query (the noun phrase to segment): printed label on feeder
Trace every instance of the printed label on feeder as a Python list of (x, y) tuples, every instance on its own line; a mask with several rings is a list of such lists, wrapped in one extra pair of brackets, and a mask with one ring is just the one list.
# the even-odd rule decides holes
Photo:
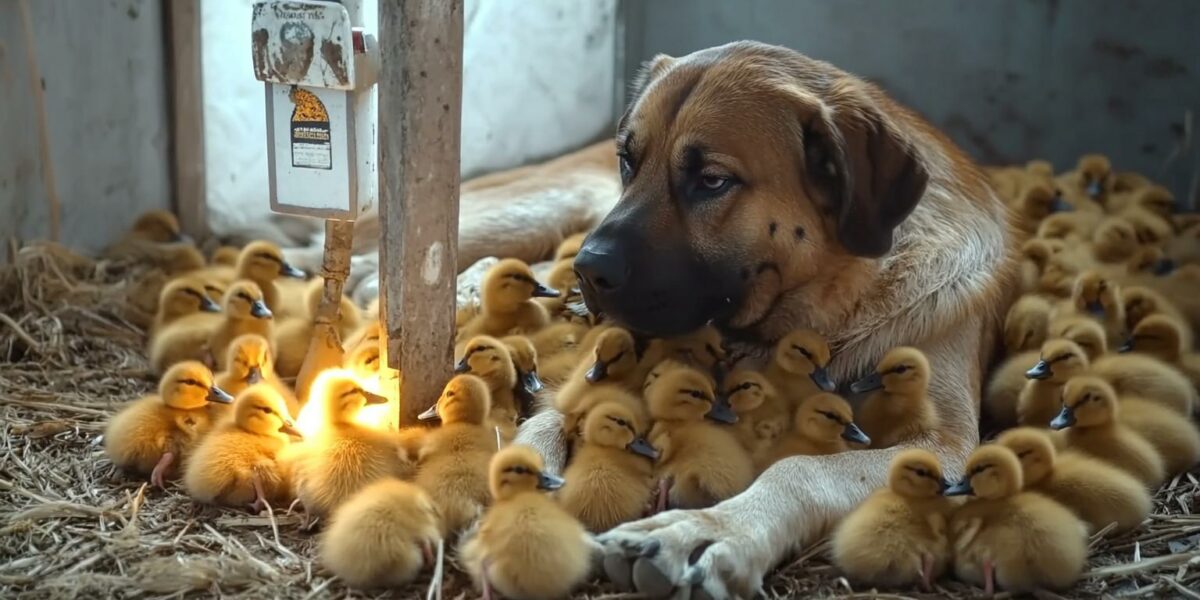
[(324, 105), (315, 94), (294, 86), (288, 95), (294, 105), (290, 121), (292, 156), (292, 167), (332, 170), (332, 154), (331, 131), (328, 113)]

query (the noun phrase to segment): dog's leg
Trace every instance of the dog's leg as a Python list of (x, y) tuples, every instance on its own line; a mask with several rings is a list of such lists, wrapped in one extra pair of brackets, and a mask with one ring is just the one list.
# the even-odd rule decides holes
[(526, 420), (519, 428), (514, 443), (529, 445), (539, 452), (542, 456), (544, 461), (544, 469), (552, 473), (561, 474), (565, 467), (567, 448), (567, 441), (563, 431), (563, 425), (564, 419), (561, 413), (552, 409), (547, 409)]

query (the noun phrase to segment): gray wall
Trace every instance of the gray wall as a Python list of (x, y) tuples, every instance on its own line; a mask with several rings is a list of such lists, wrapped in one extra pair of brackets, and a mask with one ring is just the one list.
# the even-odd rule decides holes
[[(83, 250), (96, 250), (117, 236), (141, 211), (170, 205), (169, 144), (162, 5), (159, 0), (111, 0), (88, 2), (73, 0), (31, 0), (30, 4), (38, 66), (44, 82), (52, 162), (61, 204), (61, 242)], [(25, 240), (49, 237), (48, 202), (43, 184), (36, 107), (27, 64), (26, 43), (18, 1), (0, 0), (0, 241), (15, 236)]]
[(984, 164), (1023, 162), (1032, 158), (1049, 158), (1059, 170), (1072, 167), (1080, 154), (1095, 151), (1107, 153), (1118, 169), (1133, 169), (1164, 182), (1181, 198), (1194, 194), (1200, 158), (1194, 143), (1179, 156), (1170, 158), (1184, 142), (1185, 114), (1200, 107), (1200, 2), (1193, 0), (933, 0), (890, 2), (879, 0), (624, 0), (622, 8), (627, 37), (625, 68), (627, 79), (646, 60), (659, 52), (675, 55), (739, 39), (753, 39), (787, 46), (878, 82), (900, 101), (918, 110)]

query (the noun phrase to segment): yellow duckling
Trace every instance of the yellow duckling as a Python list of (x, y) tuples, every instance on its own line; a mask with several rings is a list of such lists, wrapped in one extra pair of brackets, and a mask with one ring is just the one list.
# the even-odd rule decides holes
[(1075, 315), (1062, 317), (1051, 322), (1047, 334), (1048, 339), (1062, 339), (1072, 341), (1082, 349), (1090, 361), (1094, 361), (1105, 355), (1108, 349), (1106, 332), (1100, 323), (1089, 317)]
[(1049, 263), (1052, 256), (1061, 252), (1066, 248), (1066, 244), (1061, 240), (1035, 238), (1025, 242), (1021, 248), (1022, 259), (1020, 269), (1020, 290), (1024, 293), (1033, 293), (1042, 288), (1041, 280), (1044, 270)]
[(221, 311), (220, 306), (207, 295), (207, 291), (203, 282), (192, 277), (183, 277), (169, 282), (163, 289), (159, 300), (157, 313), (148, 334), (152, 338), (167, 326), (185, 317), (202, 313), (216, 313)]
[(1149, 442), (1160, 455), (1167, 476), (1188, 471), (1200, 461), (1200, 432), (1189, 418), (1181, 418), (1178, 413), (1164, 406), (1141, 397), (1129, 396), (1121, 396), (1119, 400), (1121, 405), (1120, 422)]
[(569, 442), (575, 442), (582, 434), (582, 424), (592, 409), (600, 405), (610, 403), (619, 404), (634, 415), (639, 423), (649, 423), (650, 415), (646, 404), (639, 395), (634, 394), (623, 388), (609, 384), (601, 384), (590, 387), (576, 404), (572, 411), (563, 415), (563, 432)]
[(1142, 247), (1137, 238), (1137, 231), (1131, 223), (1120, 217), (1113, 216), (1102, 219), (1092, 233), (1091, 244), (1092, 253), (1096, 260), (1103, 263), (1125, 263), (1133, 259)]
[(208, 347), (213, 356), (219, 369), (225, 369), (229, 346), (235, 338), (248, 334), (255, 334), (272, 341), (273, 329), (273, 314), (266, 304), (261, 291), (257, 285), (250, 281), (238, 281), (229, 287), (223, 300), (223, 313), (221, 322), (213, 329), (208, 340)]
[(1119, 216), (1133, 226), (1138, 242), (1144, 246), (1161, 247), (1169, 240), (1174, 237), (1174, 228), (1169, 220), (1154, 213), (1140, 207), (1132, 206), (1120, 211)]
[(1147, 185), (1146, 187), (1124, 194), (1112, 196), (1107, 204), (1109, 211), (1113, 213), (1120, 213), (1128, 208), (1135, 207), (1155, 215), (1163, 219), (1171, 219), (1175, 212), (1175, 200), (1173, 194), (1166, 188), (1160, 185)]
[(1003, 332), (1006, 351), (1011, 354), (1037, 349), (1044, 343), (1053, 305), (1046, 297), (1034, 294), (1026, 294), (1017, 300), (1006, 315)]
[(335, 509), (328, 528), (320, 538), (319, 553), (321, 562), (348, 585), (360, 589), (404, 586), (413, 581), (422, 569), (433, 562), (433, 549), (441, 538), (436, 507), (427, 493), (417, 485), (391, 478), (385, 478), (366, 486)]
[(398, 438), (385, 432), (362, 425), (354, 419), (364, 406), (387, 403), (386, 398), (364, 390), (349, 371), (330, 369), (319, 375), (313, 387), (313, 398), (324, 403), (324, 421), (317, 435), (309, 437), (291, 453), (296, 494), (310, 516), (326, 515), (358, 491), (373, 482), (387, 477), (408, 478), (414, 473), (413, 465), (401, 459)]
[(641, 516), (651, 501), (654, 489), (654, 463), (658, 458), (658, 452), (641, 435), (643, 424), (632, 411), (618, 403), (609, 402), (598, 406), (591, 410), (585, 420), (580, 444), (564, 474), (566, 482), (557, 495), (558, 502), (568, 513), (579, 519), (588, 530), (599, 533)]
[(807, 397), (796, 410), (792, 431), (784, 436), (762, 460), (755, 462), (760, 472), (783, 458), (799, 455), (827, 455), (847, 451), (852, 443), (864, 447), (871, 446), (871, 439), (854, 423), (852, 410), (848, 402), (840, 396), (830, 393), (822, 393)]
[(1019, 397), (1017, 409), (1017, 421), (1023, 425), (1037, 427), (1046, 427), (1059, 411), (1061, 406), (1061, 394), (1064, 386), (1071, 378), (1084, 373), (1088, 368), (1089, 362), (1083, 349), (1073, 342), (1062, 339), (1054, 339), (1045, 343), (1042, 348), (1039, 361), (1024, 374), (1028, 380)]
[(266, 241), (256, 241), (245, 246), (239, 256), (233, 280), (246, 279), (254, 282), (260, 289), (267, 307), (274, 311), (278, 311), (281, 317), (298, 315), (303, 312), (303, 296), (285, 299), (281, 296), (278, 281), (284, 279), (302, 280), (306, 278), (305, 272), (290, 265), (284, 258), (282, 252), (277, 245)]
[(105, 451), (115, 466), (144, 475), (148, 474), (153, 485), (165, 487), (165, 479), (171, 475), (177, 460), (182, 460), (209, 428), (211, 423), (206, 407), (212, 402), (229, 404), (233, 398), (213, 384), (213, 374), (202, 364), (192, 360), (174, 365), (161, 379), (158, 394), (144, 397), (127, 405), (109, 421), (104, 434)]
[(382, 354), (378, 344), (361, 344), (348, 353), (344, 359), (343, 366), (354, 373), (360, 379), (366, 381), (377, 380), (383, 366), (381, 362)]
[(550, 322), (546, 308), (532, 299), (542, 297), (550, 298), (559, 296), (559, 292), (543, 285), (536, 280), (527, 264), (517, 259), (507, 259), (499, 262), (488, 271), (483, 280), (481, 294), (482, 305), (480, 314), (470, 320), (459, 331), (459, 339), (467, 339), (479, 335), (502, 336), (514, 333), (532, 333), (546, 326)]
[(123, 242), (134, 240), (161, 244), (178, 242), (187, 240), (187, 236), (183, 235), (177, 216), (166, 210), (155, 209), (141, 214), (126, 233), (113, 247), (119, 246)]
[(538, 353), (530, 339), (524, 336), (506, 336), (500, 340), (509, 350), (516, 373), (517, 382), (513, 390), (516, 400), (518, 414), (525, 415), (531, 415), (538, 411), (536, 395), (544, 389), (544, 384), (538, 373)]
[(648, 372), (657, 362), (658, 352), (647, 353), (647, 348), (640, 346), (630, 331), (617, 327), (606, 328), (596, 339), (591, 361), (582, 361), (555, 396), (555, 407), (564, 414), (579, 412), (578, 405), (591, 388), (603, 384), (615, 386), (631, 392), (640, 392)]
[[(1142, 286), (1130, 286), (1122, 288), (1122, 296), (1126, 317), (1126, 328), (1132, 332), (1141, 321), (1150, 315), (1161, 314), (1173, 318), (1182, 323), (1188, 322), (1184, 316), (1174, 305), (1158, 292), (1150, 288)], [(1190, 328), (1185, 328), (1181, 339), (1185, 348), (1193, 348), (1193, 336)]]
[(418, 469), (415, 482), (430, 494), (438, 508), (443, 534), (447, 536), (464, 528), (480, 514), (489, 499), (487, 484), (487, 462), (497, 450), (497, 437), (493, 428), (485, 425), (490, 407), (490, 398), (487, 384), (474, 375), (457, 375), (448, 382), (436, 405), (419, 417), (423, 420), (441, 419), (441, 426), (424, 435), (418, 455)]
[[(162, 373), (174, 364), (188, 360), (205, 361), (209, 359), (208, 342), (213, 332), (223, 321), (219, 306), (215, 311), (188, 292), (186, 301), (199, 308), (177, 317), (163, 320), (161, 326), (156, 327), (149, 339), (149, 346), (147, 350), (154, 373)], [(180, 300), (166, 299), (167, 291), (172, 290), (171, 296), (175, 296), (176, 285), (181, 285), (196, 292), (201, 290), (188, 285), (184, 280), (178, 280), (164, 289), (163, 307), (166, 308)]]
[(280, 395), (270, 385), (260, 384), (245, 389), (234, 402), (234, 419), (221, 424), (202, 440), (185, 467), (184, 486), (190, 497), (199, 502), (232, 506), (247, 505), (255, 512), (265, 509), (269, 501), (286, 498), (288, 494), (287, 474), (276, 457), (289, 444), (290, 436), (301, 437)]
[(580, 232), (567, 237), (560, 243), (555, 252), (554, 257), (554, 262), (573, 262), (573, 260), (581, 248), (583, 243), (589, 232)]
[(1058, 212), (1068, 212), (1074, 209), (1061, 195), (1050, 182), (1039, 182), (1031, 183), (1017, 198), (1014, 205), (1019, 228), (1028, 235), (1035, 233), (1039, 223), (1051, 214)]
[[(304, 292), (304, 311), (281, 321), (275, 329), (274, 345), (280, 350), (276, 361), (277, 369), (284, 377), (294, 377), (299, 373), (308, 350), (315, 326), (315, 320), (322, 299), (324, 280), (318, 277), (307, 283)], [(336, 325), (340, 339), (345, 339), (353, 335), (360, 327), (360, 312), (349, 298), (342, 295)]]
[(994, 443), (977, 448), (968, 459), (965, 477), (943, 493), (948, 496), (968, 495), (973, 498), (953, 512), (950, 523), (955, 552), (954, 568), (958, 579), (977, 585), (983, 584), (985, 594), (993, 595), (996, 584), (1012, 593), (1026, 593), (1040, 588), (1065, 589), (1078, 581), (1087, 558), (1087, 526), (1066, 508), (1041, 494), (1022, 491), (1023, 481), (1020, 461), (1009, 448)]
[(1127, 473), (1106, 463), (1077, 452), (1068, 452), (1058, 455), (1049, 432), (1034, 428), (1022, 427), (1003, 432), (995, 442), (1012, 450), (1020, 460), (1026, 489), (1043, 493), (1075, 512), (1095, 532), (1116, 522), (1115, 534), (1135, 528), (1146, 519), (1152, 507), (1152, 500), (1142, 483)]
[(455, 373), (476, 375), (486, 383), (490, 391), (491, 405), (488, 419), (492, 424), (500, 427), (506, 440), (511, 440), (515, 435), (517, 420), (520, 416), (514, 390), (518, 382), (516, 367), (507, 345), (495, 338), (486, 336), (478, 336), (471, 339), (465, 347), (465, 353), (456, 366)]
[[(268, 341), (258, 334), (247, 334), (236, 338), (231, 343), (226, 355), (226, 370), (216, 374), (216, 382), (218, 386), (235, 396), (248, 387), (261, 382), (268, 384), (279, 392), (284, 399), (290, 415), (294, 417), (299, 414), (299, 404), (290, 388), (279, 379), (274, 370), (273, 361)], [(219, 407), (220, 414), (233, 413), (228, 407)]]
[(477, 533), (463, 542), (460, 554), (462, 563), (486, 598), (491, 598), (493, 587), (502, 597), (534, 600), (548, 600), (567, 597), (590, 573), (594, 555), (599, 552), (599, 544), (590, 538), (583, 526), (543, 492), (559, 489), (563, 484), (562, 479), (544, 471), (542, 458), (532, 448), (515, 444), (494, 455), (488, 468), (490, 489), (495, 503), (484, 516)]
[(1034, 350), (1013, 355), (1006, 359), (993, 371), (985, 389), (982, 401), (982, 410), (993, 425), (1002, 428), (1013, 427), (1017, 422), (1017, 408), (1021, 393), (1027, 383), (1026, 372), (1040, 361), (1040, 351)]
[(729, 373), (723, 381), (722, 394), (726, 397), (738, 420), (733, 427), (735, 435), (744, 448), (748, 451), (756, 464), (766, 459), (765, 453), (769, 452), (788, 425), (786, 418), (768, 418), (762, 407), (777, 401), (775, 389), (761, 372), (745, 369), (737, 369)]
[(650, 384), (646, 391), (650, 414), (655, 421), (648, 437), (651, 444), (661, 452), (659, 471), (668, 483), (670, 507), (699, 508), (710, 506), (739, 493), (749, 486), (755, 475), (754, 466), (749, 455), (729, 429), (718, 424), (736, 422), (736, 417), (727, 405), (717, 402), (712, 381), (705, 373), (688, 367), (668, 370)]
[(930, 367), (927, 359), (921, 351), (910, 347), (897, 347), (885, 354), (878, 364), (875, 372), (851, 384), (851, 392), (858, 394), (874, 392), (863, 404), (857, 421), (875, 448), (889, 447), (906, 440), (913, 439), (937, 429), (938, 417), (935, 407), (926, 395), (930, 376)]
[(216, 248), (211, 255), (209, 263), (215, 266), (222, 266), (235, 268), (242, 249), (236, 246), (224, 245)]
[(1105, 329), (1108, 346), (1114, 348), (1119, 346), (1127, 336), (1124, 309), (1118, 285), (1096, 271), (1085, 271), (1076, 278), (1072, 292), (1070, 310), (1057, 310), (1054, 319), (1072, 312), (1079, 314), (1090, 316), (1100, 322)]
[[(1120, 397), (1135, 396), (1161, 405), (1185, 417), (1191, 417), (1200, 401), (1197, 396), (1197, 390), (1187, 376), (1172, 365), (1159, 360), (1150, 355), (1135, 352), (1116, 354), (1109, 354), (1092, 363), (1089, 373), (1104, 380), (1114, 388)], [(1135, 349), (1139, 342), (1134, 342)]]
[(1110, 160), (1106, 156), (1099, 154), (1088, 154), (1080, 157), (1075, 170), (1067, 172), (1059, 176), (1059, 183), (1068, 189), (1075, 197), (1077, 203), (1086, 203), (1091, 204), (1104, 203), (1112, 190), (1115, 180)]
[(1145, 485), (1153, 488), (1161, 484), (1166, 475), (1163, 459), (1153, 445), (1121, 421), (1116, 392), (1110, 385), (1101, 379), (1089, 376), (1078, 376), (1070, 380), (1063, 389), (1061, 412), (1049, 423), (1053, 430), (1067, 430), (1064, 438), (1067, 448), (1085, 453), (1111, 464), (1131, 474)]
[(826, 368), (831, 357), (829, 346), (824, 337), (812, 330), (796, 330), (783, 337), (776, 345), (772, 359), (764, 373), (790, 409), (809, 396), (822, 392), (832, 392), (837, 387), (829, 377)]
[(1122, 353), (1135, 352), (1146, 354), (1176, 368), (1189, 379), (1194, 389), (1200, 389), (1200, 354), (1191, 351), (1184, 344), (1184, 333), (1189, 327), (1177, 319), (1164, 314), (1156, 314), (1143, 318), (1133, 330), (1132, 336), (1120, 349)]
[(852, 512), (844, 518), (833, 533), (832, 550), (834, 563), (853, 581), (869, 586), (906, 587), (920, 582), (925, 590), (932, 590), (932, 582), (944, 573), (950, 561), (950, 547), (946, 525), (955, 504), (942, 494), (947, 487), (937, 457), (925, 450), (913, 449), (898, 453), (890, 463), (887, 486), (870, 496)]
[(663, 340), (662, 344), (664, 358), (677, 360), (709, 372), (724, 364), (727, 354), (723, 346), (723, 340), (719, 331), (713, 325), (707, 325), (691, 333)]

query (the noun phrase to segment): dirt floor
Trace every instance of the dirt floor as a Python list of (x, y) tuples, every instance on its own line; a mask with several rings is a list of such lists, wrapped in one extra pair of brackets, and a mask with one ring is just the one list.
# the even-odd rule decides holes
[[(143, 355), (144, 332), (130, 322), (128, 292), (142, 274), (125, 265), (94, 262), (48, 246), (25, 248), (13, 264), (0, 267), (0, 425), (4, 431), (0, 459), (0, 598), (186, 597), (215, 595), (245, 598), (424, 597), (427, 580), (408, 589), (370, 595), (344, 588), (313, 561), (315, 537), (298, 530), (299, 518), (278, 508), (272, 518), (194, 505), (177, 487), (163, 492), (116, 472), (103, 455), (99, 437), (109, 416), (125, 402), (150, 391), (155, 383)], [(1119, 597), (1200, 598), (1200, 470), (1175, 478), (1157, 494), (1155, 512), (1141, 529), (1114, 539), (1095, 539), (1089, 573), (1085, 579), (1061, 598)], [(825, 560), (823, 544), (807, 549), (768, 579), (765, 590), (768, 597), (981, 597), (983, 592), (946, 580), (934, 594), (879, 593), (851, 588)], [(461, 574), (450, 574), (443, 592), (446, 598), (475, 597)], [(580, 597), (603, 598), (633, 597), (594, 583)]]

